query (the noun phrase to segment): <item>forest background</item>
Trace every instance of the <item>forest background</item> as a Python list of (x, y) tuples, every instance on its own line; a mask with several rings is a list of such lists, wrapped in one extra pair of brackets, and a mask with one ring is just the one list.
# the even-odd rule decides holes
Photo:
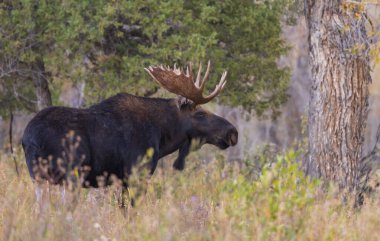
[[(0, 2), (0, 146), (1, 150), (0, 165), (0, 209), (5, 210), (0, 217), (3, 240), (24, 240), (32, 235), (38, 240), (118, 240), (131, 239), (150, 240), (158, 237), (162, 239), (292, 240), (375, 240), (380, 238), (378, 213), (379, 195), (375, 192), (358, 213), (336, 197), (333, 185), (326, 193), (319, 182), (305, 177), (300, 164), (307, 153), (307, 117), (311, 80), (307, 29), (300, 1), (277, 0), (273, 1), (205, 1), (198, 0), (180, 1), (76, 1), (72, 0), (58, 1), (17, 0)], [(170, 163), (172, 156), (161, 162), (161, 167), (148, 183), (141, 184), (146, 193), (137, 198), (137, 207), (124, 213), (120, 211), (111, 192), (84, 190), (68, 194), (64, 201), (60, 200), (60, 191), (52, 186), (50, 197), (41, 208), (35, 201), (34, 188), (26, 170), (19, 141), (26, 124), (38, 110), (50, 105), (62, 105), (76, 107), (87, 107), (119, 92), (126, 92), (142, 96), (157, 97), (173, 97), (158, 86), (144, 71), (144, 67), (154, 64), (172, 65), (176, 63), (183, 66), (190, 62), (212, 60), (212, 74), (208, 89), (212, 88), (223, 70), (228, 69), (228, 83), (220, 98), (206, 106), (236, 125), (240, 134), (238, 145), (222, 153), (208, 146), (190, 155), (187, 169), (182, 173), (172, 172)], [(372, 83), (370, 87), (370, 109), (365, 138), (364, 153), (371, 151), (376, 143), (380, 109), (380, 70), (374, 57), (372, 63)], [(378, 26), (380, 10), (376, 5), (365, 5), (373, 25)], [(10, 125), (12, 129), (14, 155), (10, 153)], [(20, 178), (14, 172), (14, 159), (19, 164)], [(375, 41), (379, 34), (374, 32), (372, 37)]]

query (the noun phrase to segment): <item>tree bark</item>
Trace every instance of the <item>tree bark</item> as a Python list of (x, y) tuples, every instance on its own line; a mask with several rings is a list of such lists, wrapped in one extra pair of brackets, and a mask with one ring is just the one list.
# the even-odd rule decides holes
[(308, 171), (312, 176), (319, 176), (338, 184), (340, 188), (355, 190), (359, 183), (362, 148), (368, 112), (368, 86), (371, 81), (368, 52), (367, 36), (365, 28), (365, 19), (361, 17), (359, 12), (344, 7), (345, 2), (339, 1), (317, 0), (305, 0), (305, 10), (309, 32), (309, 42), (310, 60), (312, 68), (312, 85), (309, 112), (309, 148)]
[(37, 101), (37, 110), (39, 111), (43, 109), (52, 105), (51, 93), (50, 92), (48, 82), (46, 78), (46, 73), (43, 61), (39, 59), (34, 63), (32, 67), (33, 73), (33, 79)]

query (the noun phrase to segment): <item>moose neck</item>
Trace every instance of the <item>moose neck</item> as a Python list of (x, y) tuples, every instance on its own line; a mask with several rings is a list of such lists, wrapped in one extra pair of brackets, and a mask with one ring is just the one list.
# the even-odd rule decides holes
[(161, 123), (161, 127), (160, 154), (160, 158), (168, 154), (172, 153), (180, 148), (184, 142), (190, 141), (190, 137), (188, 134), (191, 128), (191, 122), (178, 108), (176, 99), (172, 99), (168, 102), (168, 106), (166, 116), (164, 123)]

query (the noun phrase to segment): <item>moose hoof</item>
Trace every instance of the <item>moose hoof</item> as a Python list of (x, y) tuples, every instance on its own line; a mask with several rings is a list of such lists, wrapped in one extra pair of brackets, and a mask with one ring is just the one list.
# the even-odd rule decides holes
[(181, 171), (183, 170), (185, 165), (184, 166), (184, 162), (180, 162), (176, 161), (173, 165), (174, 169)]

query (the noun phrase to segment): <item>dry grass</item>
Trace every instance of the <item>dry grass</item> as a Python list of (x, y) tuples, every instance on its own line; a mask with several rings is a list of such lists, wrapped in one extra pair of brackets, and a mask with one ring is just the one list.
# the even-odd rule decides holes
[[(328, 193), (321, 192), (318, 182), (307, 180), (291, 161), (292, 157), (285, 157), (287, 165), (276, 164), (265, 169), (256, 181), (247, 170), (234, 164), (227, 164), (222, 161), (214, 161), (206, 165), (200, 163), (193, 154), (185, 171), (181, 173), (173, 171), (166, 166), (164, 175), (161, 169), (146, 182), (140, 185), (138, 190), (145, 190), (144, 194), (136, 197), (137, 203), (136, 207), (123, 209), (119, 208), (116, 201), (114, 187), (106, 190), (82, 189), (73, 193), (68, 192), (62, 199), (60, 188), (55, 186), (44, 186), (45, 194), (49, 188), (48, 194), (40, 203), (36, 203), (35, 188), (28, 174), (25, 165), (20, 166), (21, 176), (17, 177), (14, 171), (12, 158), (3, 154), (0, 157), (0, 228), (3, 240), (346, 240), (380, 240), (380, 200), (377, 194), (367, 200), (361, 210), (353, 210), (347, 205), (343, 205), (339, 199)], [(18, 159), (22, 160), (21, 154)]]

